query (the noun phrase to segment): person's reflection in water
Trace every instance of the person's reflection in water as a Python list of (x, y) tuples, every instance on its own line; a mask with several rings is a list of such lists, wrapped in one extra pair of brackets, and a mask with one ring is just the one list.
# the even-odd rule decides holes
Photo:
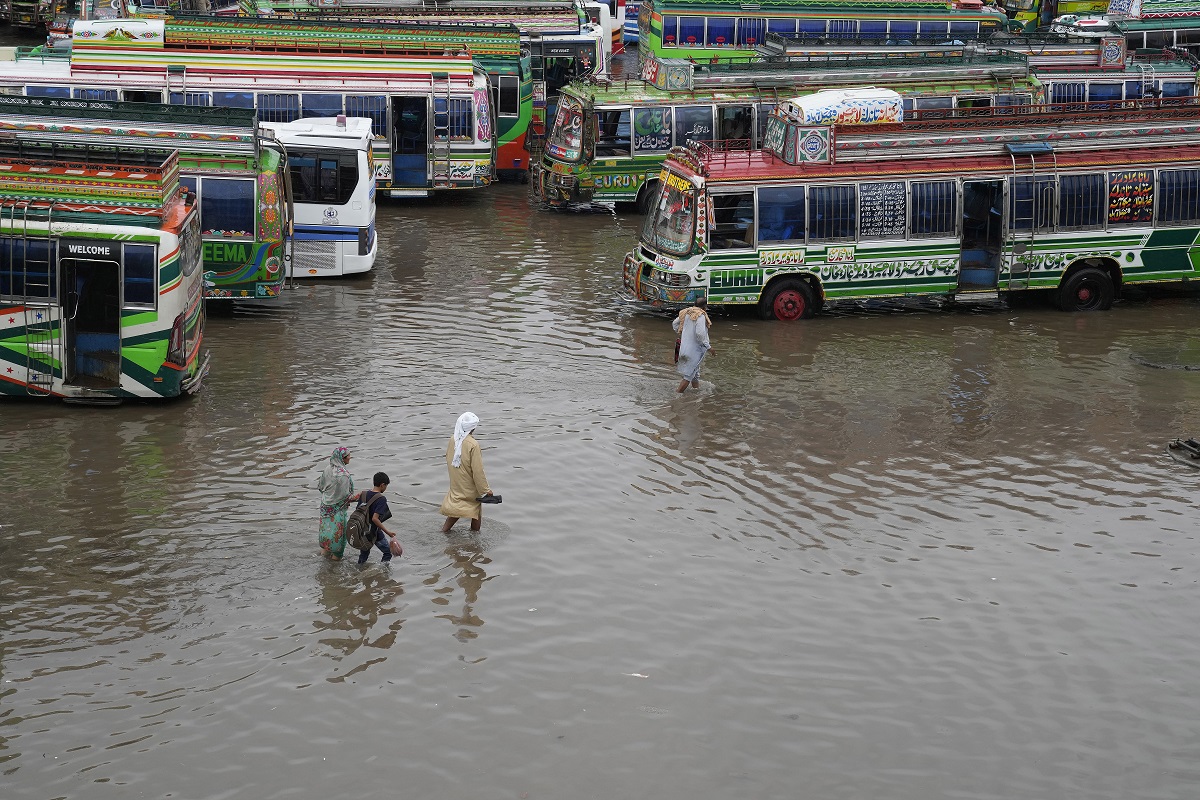
[[(317, 572), (316, 579), (320, 587), (320, 603), (324, 613), (314, 618), (313, 625), (320, 635), (319, 642), (330, 649), (334, 661), (352, 657), (361, 646), (386, 651), (394, 644), (396, 636), (407, 620), (401, 612), (405, 586), (385, 572), (376, 570), (348, 573), (335, 562), (325, 562)], [(386, 657), (378, 652), (349, 662), (327, 679), (332, 682), (340, 682)], [(390, 618), (385, 630), (380, 628), (381, 619)]]
[[(489, 577), (483, 567), (491, 562), (478, 542), (453, 544), (445, 549), (445, 554), (453, 559), (453, 564), (460, 572), (456, 583), (465, 591), (461, 613), (438, 614), (438, 618), (446, 619), (456, 626), (455, 637), (461, 642), (472, 640), (478, 636), (478, 630), (483, 624), (483, 620), (475, 614), (474, 606), (477, 601), (480, 588)], [(432, 601), (439, 605), (450, 605), (450, 598), (445, 595), (440, 595)]]

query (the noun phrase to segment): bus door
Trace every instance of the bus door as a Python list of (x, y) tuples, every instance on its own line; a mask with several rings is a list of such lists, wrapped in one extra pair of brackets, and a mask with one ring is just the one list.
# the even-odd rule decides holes
[(63, 324), (64, 347), (63, 378), (66, 385), (95, 389), (119, 389), (122, 370), (121, 351), (121, 285), (120, 244), (106, 241), (62, 240), (60, 267), (64, 289)]
[(393, 171), (392, 184), (393, 188), (426, 188), (429, 184), (429, 130), (428, 96), (395, 96), (391, 97), (393, 122), (392, 153)]
[(959, 289), (997, 289), (999, 271), (1004, 249), (1003, 222), (1004, 182), (1000, 180), (963, 181), (960, 264), (958, 285)]

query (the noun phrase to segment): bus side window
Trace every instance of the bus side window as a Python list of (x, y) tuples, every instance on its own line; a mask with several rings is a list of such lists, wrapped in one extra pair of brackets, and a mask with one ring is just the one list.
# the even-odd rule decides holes
[(803, 242), (805, 235), (805, 194), (802, 186), (776, 188), (759, 187), (758, 192), (758, 218), (757, 239), (760, 244), (771, 242)]
[(598, 111), (596, 115), (597, 129), (597, 140), (594, 155), (598, 158), (617, 156), (628, 156), (631, 152), (631, 134), (630, 109)]
[(714, 250), (723, 249), (740, 249), (752, 247), (752, 233), (754, 221), (754, 196), (752, 192), (712, 195), (714, 227), (710, 240), (710, 248)]
[(857, 194), (855, 185), (831, 186), (811, 187), (809, 192), (808, 223), (808, 237), (810, 241), (853, 241), (856, 235), (857, 225)]

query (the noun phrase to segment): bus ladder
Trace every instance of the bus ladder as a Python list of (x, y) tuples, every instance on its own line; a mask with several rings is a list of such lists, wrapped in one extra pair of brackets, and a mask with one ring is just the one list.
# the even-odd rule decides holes
[[(1009, 221), (1008, 244), (1009, 289), (1028, 288), (1031, 272), (1038, 262), (1034, 251), (1039, 223), (1043, 220), (1055, 218), (1056, 212), (1054, 206), (1056, 194), (1052, 184), (1049, 192), (1041, 193), (1038, 181), (1039, 165), (1056, 180), (1058, 171), (1056, 152), (1048, 142), (1028, 142), (1006, 144), (1013, 168), (1012, 179), (1009, 183), (1010, 193), (1016, 185), (1016, 179), (1022, 175), (1023, 168), (1027, 167), (1031, 183), (1031, 208), (1027, 238), (1018, 238), (1015, 212)], [(1015, 198), (1008, 198), (1009, 208), (1015, 209)], [(1039, 156), (1048, 156), (1049, 160), (1039, 161)], [(1047, 210), (1044, 206), (1047, 200), (1050, 206)]]
[[(180, 104), (186, 104), (186, 65), (179, 65), (171, 64), (167, 66), (165, 76), (168, 103), (172, 93), (177, 92), (181, 98)], [(178, 78), (178, 87), (173, 86), (174, 78)]]
[[(434, 188), (452, 188), (451, 175), (451, 149), (450, 126), (451, 117), (450, 96), (450, 75), (445, 72), (432, 72), (432, 92), (434, 108), (433, 140), (431, 149), (432, 173), (432, 184)], [(440, 116), (437, 111), (437, 102), (440, 98), (445, 105), (445, 111)], [(438, 124), (440, 118), (443, 124)]]
[(1153, 65), (1148, 65), (1139, 61), (1136, 61), (1132, 64), (1137, 67), (1140, 75), (1140, 98), (1157, 97), (1157, 89), (1155, 85), (1156, 79), (1156, 73)]
[[(22, 203), (20, 209), (22, 213), (20, 236), (22, 258), (23, 306), (23, 319), (27, 374), (26, 391), (30, 396), (51, 396), (53, 388), (55, 362), (61, 364), (61, 338), (54, 322), (55, 301), (52, 280), (50, 239), (53, 205), (46, 211), (47, 234), (36, 238), (46, 240), (46, 257), (38, 261), (30, 258), (29, 215), (29, 203)], [(18, 242), (16, 212), (19, 207), (15, 204), (0, 206), (0, 220), (6, 207), (13, 237), (10, 242)], [(30, 266), (42, 267), (38, 280), (30, 280)]]

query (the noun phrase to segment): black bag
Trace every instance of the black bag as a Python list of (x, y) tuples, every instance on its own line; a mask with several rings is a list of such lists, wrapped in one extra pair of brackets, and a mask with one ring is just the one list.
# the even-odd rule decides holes
[(372, 492), (364, 492), (364, 496), (368, 494), (375, 494), (366, 502), (361, 502), (349, 516), (346, 525), (346, 534), (348, 543), (354, 548), (361, 550), (368, 550), (375, 546), (376, 537), (372, 531), (372, 527), (370, 507), (380, 495)]

